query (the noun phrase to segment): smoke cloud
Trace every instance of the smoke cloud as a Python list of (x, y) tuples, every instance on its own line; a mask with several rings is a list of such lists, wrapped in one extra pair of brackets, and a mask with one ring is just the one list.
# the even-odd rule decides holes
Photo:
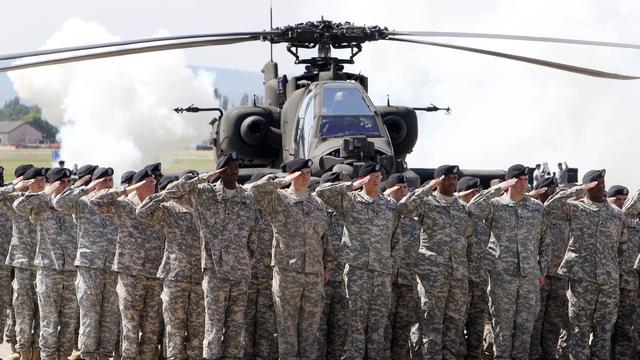
[[(40, 106), (46, 119), (60, 128), (61, 156), (69, 165), (90, 163), (113, 167), (119, 172), (140, 168), (151, 161), (165, 161), (179, 150), (191, 147), (205, 139), (209, 131), (208, 116), (195, 114), (183, 119), (170, 109), (179, 106), (185, 106), (192, 103), (214, 105), (213, 90), (214, 74), (206, 72), (195, 73), (188, 68), (183, 51), (165, 51), (167, 52), (137, 55), (11, 72), (9, 76), (20, 96), (34, 102)], [(46, 43), (43, 48), (54, 48), (74, 45), (114, 41), (120, 40), (99, 24), (71, 18)], [(166, 36), (165, 32), (155, 36)]]

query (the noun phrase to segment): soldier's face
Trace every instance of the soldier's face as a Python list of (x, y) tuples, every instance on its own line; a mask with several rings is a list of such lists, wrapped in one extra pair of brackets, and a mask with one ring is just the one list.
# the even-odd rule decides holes
[(620, 209), (622, 209), (627, 199), (627, 196), (625, 195), (618, 195), (618, 196), (610, 198), (607, 198), (608, 202), (617, 207)]
[(300, 175), (293, 179), (292, 181), (295, 185), (295, 187), (300, 188), (308, 188), (309, 185), (311, 180), (311, 169), (309, 168), (305, 168), (301, 170), (300, 171)]
[(43, 176), (39, 176), (34, 179), (35, 181), (31, 184), (29, 188), (31, 192), (39, 192), (43, 191), (46, 185), (45, 177)]
[(224, 183), (233, 183), (237, 182), (239, 174), (239, 163), (236, 161), (229, 161), (225, 167), (225, 170), (220, 173), (220, 177), (221, 177)]
[(444, 177), (438, 185), (438, 188), (439, 192), (443, 194), (448, 196), (452, 196), (456, 190), (458, 178), (457, 174), (449, 174)]
[(113, 178), (109, 176), (110, 177), (105, 177), (101, 182), (97, 184), (96, 189), (98, 190), (109, 189), (113, 187)]
[(520, 176), (514, 186), (518, 191), (523, 193), (527, 190), (528, 186), (528, 176)]
[(382, 176), (381, 172), (374, 172), (368, 175), (369, 179), (369, 180), (364, 186), (370, 191), (380, 191), (381, 182), (382, 180)]

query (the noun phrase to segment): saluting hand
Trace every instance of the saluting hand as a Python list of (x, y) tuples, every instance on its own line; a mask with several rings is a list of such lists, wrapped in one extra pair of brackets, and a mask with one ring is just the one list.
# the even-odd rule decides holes
[(500, 183), (498, 186), (504, 191), (508, 190), (510, 188), (516, 184), (518, 180), (517, 178), (514, 178), (507, 180)]
[(546, 192), (547, 188), (548, 187), (545, 187), (531, 191), (527, 194), (532, 197), (536, 197), (540, 195), (541, 195)]
[(82, 186), (86, 183), (91, 179), (91, 175), (85, 175), (76, 182), (72, 187), (73, 189), (78, 188)]
[(434, 179), (432, 179), (426, 186), (426, 187), (431, 189), (432, 190), (436, 188), (439, 183), (443, 180), (445, 176), (443, 175), (438, 178)]
[(14, 185), (15, 185), (22, 181), (23, 177), (24, 176), (21, 176), (16, 178), (10, 183)]
[(293, 181), (293, 179), (294, 179), (301, 175), (302, 173), (301, 171), (297, 171), (295, 172), (290, 174), (285, 177), (284, 180), (288, 182), (288, 183)]
[(368, 183), (370, 179), (370, 175), (367, 176), (352, 182), (353, 189), (356, 190), (361, 188), (366, 184)]
[(44, 193), (49, 196), (55, 193), (56, 191), (60, 186), (60, 182), (58, 181), (55, 182), (46, 186), (44, 190)]
[(87, 184), (87, 190), (92, 191), (96, 188), (96, 186), (106, 180), (106, 178), (102, 178), (97, 180), (92, 181), (88, 186)]
[(597, 181), (595, 181), (585, 184), (584, 184), (580, 187), (584, 190), (587, 191), (596, 187), (598, 183)]
[(460, 197), (464, 197), (468, 195), (477, 191), (476, 189), (468, 189), (470, 190), (463, 191), (458, 193), (459, 198)]

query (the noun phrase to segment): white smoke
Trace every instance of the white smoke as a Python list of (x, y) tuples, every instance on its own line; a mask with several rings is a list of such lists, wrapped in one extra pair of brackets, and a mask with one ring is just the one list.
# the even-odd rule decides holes
[[(113, 167), (119, 172), (140, 168), (151, 161), (166, 161), (172, 155), (205, 139), (209, 130), (206, 115), (191, 114), (183, 119), (171, 109), (177, 106), (184, 106), (194, 103), (213, 107), (213, 73), (201, 72), (195, 73), (187, 67), (183, 51), (166, 51), (161, 53), (151, 53), (10, 72), (9, 76), (16, 90), (21, 97), (32, 101), (41, 107), (45, 118), (60, 128), (61, 157), (68, 164), (96, 164)], [(75, 45), (115, 41), (119, 40), (99, 24), (73, 18), (64, 23), (59, 31), (52, 35), (43, 48), (55, 48)], [(155, 36), (166, 36), (164, 32)]]

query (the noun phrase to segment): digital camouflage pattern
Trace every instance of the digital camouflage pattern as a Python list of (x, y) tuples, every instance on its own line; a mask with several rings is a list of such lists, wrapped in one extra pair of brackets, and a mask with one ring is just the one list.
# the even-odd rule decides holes
[(374, 359), (383, 357), (385, 348), (384, 329), (388, 321), (391, 291), (391, 275), (397, 273), (397, 263), (402, 256), (400, 218), (398, 206), (393, 200), (383, 195), (371, 199), (363, 190), (354, 192), (352, 183), (339, 183), (317, 188), (316, 193), (328, 206), (332, 208), (343, 221), (345, 226), (341, 247), (343, 257), (346, 264), (343, 274), (345, 285), (345, 294), (349, 301), (348, 335), (345, 353), (346, 358), (361, 358), (366, 357)]
[(11, 303), (11, 291), (6, 290), (11, 288), (11, 266), (5, 266), (6, 257), (10, 244), (12, 236), (12, 221), (10, 217), (0, 211), (0, 287), (4, 289), (0, 295), (0, 329), (5, 329), (5, 326), (7, 318), (5, 315), (10, 307)]
[(17, 343), (15, 348), (19, 351), (23, 351), (35, 344), (39, 343), (40, 328), (38, 298), (35, 287), (36, 275), (36, 271), (31, 269), (19, 267), (14, 267), (13, 294), (13, 305), (16, 323), (15, 329)]
[(594, 203), (586, 197), (576, 201), (570, 199), (574, 197), (586, 195), (586, 191), (577, 186), (555, 193), (545, 204), (545, 209), (552, 218), (568, 222), (571, 235), (566, 253), (558, 272), (569, 277), (569, 289), (567, 296), (569, 304), (570, 336), (570, 355), (572, 359), (609, 358), (611, 353), (610, 342), (613, 327), (616, 318), (619, 293), (619, 262), (624, 251), (627, 238), (623, 212), (608, 203)]
[(506, 194), (499, 196), (504, 192), (498, 185), (477, 195), (467, 205), (470, 213), (482, 219), (491, 230), (491, 235), (484, 260), (489, 270), (489, 286), (488, 291), (490, 312), (492, 316), (492, 328), (495, 359), (528, 358), (532, 331), (539, 309), (540, 292), (538, 278), (546, 275), (551, 248), (545, 235), (547, 224), (542, 203), (526, 195), (522, 200), (515, 202)]
[(164, 338), (167, 358), (192, 358), (194, 354), (202, 354), (202, 344), (204, 337), (204, 296), (202, 285), (201, 251), (202, 247), (198, 229), (190, 211), (174, 202), (168, 200), (164, 193), (159, 193), (146, 198), (138, 207), (136, 211), (138, 217), (151, 224), (159, 225), (164, 233), (165, 243), (163, 260), (158, 271), (158, 277), (164, 279), (162, 296), (163, 304), (163, 317), (166, 331)]
[(83, 358), (87, 358), (99, 355), (112, 357), (115, 345), (120, 315), (116, 290), (117, 274), (111, 270), (114, 259), (118, 232), (117, 225), (109, 219), (99, 215), (90, 204), (90, 199), (95, 196), (95, 192), (90, 193), (85, 186), (77, 188), (68, 188), (55, 198), (53, 202), (54, 207), (60, 212), (72, 215), (77, 225), (78, 248), (75, 264), (78, 268), (76, 286), (80, 316), (80, 320), (78, 346)]
[(455, 358), (463, 354), (461, 346), (466, 316), (465, 312), (468, 295), (468, 286), (467, 247), (471, 240), (473, 225), (464, 205), (457, 197), (447, 198), (438, 192), (433, 193), (430, 187), (422, 187), (408, 194), (400, 203), (403, 213), (409, 216), (418, 218), (421, 228), (419, 249), (415, 268), (420, 280), (418, 289), (421, 297), (421, 307), (424, 315), (420, 316), (423, 340), (423, 352), (426, 359)]
[(335, 257), (333, 248), (329, 238), (330, 220), (324, 203), (313, 193), (297, 194), (291, 188), (287, 190), (281, 189), (287, 182), (283, 179), (275, 179), (274, 175), (269, 175), (252, 184), (251, 191), (258, 205), (271, 222), (274, 232), (272, 262), (274, 269), (272, 288), (278, 329), (279, 355), (281, 359), (302, 358), (317, 358), (317, 337), (323, 303), (323, 274), (335, 267)]
[(37, 235), (36, 226), (30, 221), (28, 217), (17, 213), (13, 207), (13, 203), (19, 198), (23, 197), (26, 193), (16, 192), (13, 185), (8, 185), (0, 188), (0, 211), (11, 218), (12, 222), (12, 236), (5, 264), (10, 266), (30, 269), (34, 269), (33, 265), (37, 244)]

